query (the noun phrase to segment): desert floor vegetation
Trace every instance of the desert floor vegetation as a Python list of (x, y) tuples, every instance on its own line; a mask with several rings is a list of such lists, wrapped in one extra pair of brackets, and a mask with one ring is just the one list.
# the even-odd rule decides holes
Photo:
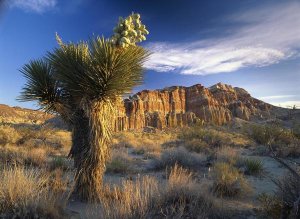
[[(149, 132), (143, 131), (127, 131), (114, 134), (111, 159), (107, 162), (101, 201), (95, 204), (90, 204), (82, 201), (73, 194), (74, 184), (73, 178), (76, 173), (72, 160), (67, 157), (71, 146), (71, 133), (65, 130), (48, 127), (25, 127), (4, 124), (0, 126), (1, 139), (0, 152), (1, 185), (0, 192), (0, 210), (1, 217), (8, 218), (14, 217), (29, 218), (33, 215), (37, 215), (41, 218), (152, 218), (240, 218), (259, 217), (280, 218), (281, 209), (291, 209), (292, 202), (296, 198), (299, 184), (297, 180), (288, 174), (284, 167), (269, 156), (268, 151), (268, 146), (260, 143), (242, 129), (237, 131), (228, 127), (200, 126), (173, 130)], [(282, 158), (296, 169), (300, 157), (294, 156), (290, 156)], [(258, 153), (258, 147), (264, 148), (267, 153)], [(26, 137), (21, 136), (26, 132)]]

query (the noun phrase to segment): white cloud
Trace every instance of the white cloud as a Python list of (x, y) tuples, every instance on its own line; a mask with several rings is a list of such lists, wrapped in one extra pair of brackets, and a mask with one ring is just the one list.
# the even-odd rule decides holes
[(39, 13), (42, 13), (48, 10), (55, 8), (56, 4), (57, 4), (57, 0), (12, 0), (10, 4), (11, 7), (16, 7), (22, 9), (26, 11), (31, 11)]
[(273, 96), (268, 96), (260, 97), (257, 99), (266, 100), (271, 100), (280, 99), (284, 99), (294, 97), (297, 95), (275, 95)]
[(268, 102), (271, 104), (277, 106), (288, 108), (293, 108), (295, 105), (297, 109), (300, 109), (300, 100), (294, 100), (296, 101), (291, 101), (275, 102)]
[(182, 74), (195, 74), (199, 75), (214, 74), (222, 72), (232, 72), (244, 67), (254, 66), (256, 67), (267, 66), (289, 58), (298, 54), (300, 46), (300, 2), (294, 2), (287, 4), (283, 4), (258, 10), (258, 9), (231, 16), (227, 21), (235, 22), (239, 22), (240, 26), (232, 35), (220, 39), (202, 40), (183, 44), (161, 43), (153, 43), (148, 45), (153, 54), (145, 64), (146, 68), (161, 72), (172, 71), (176, 71)]

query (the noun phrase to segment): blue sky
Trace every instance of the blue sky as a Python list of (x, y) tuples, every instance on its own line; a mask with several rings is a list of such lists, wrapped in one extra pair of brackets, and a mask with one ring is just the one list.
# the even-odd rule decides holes
[(119, 16), (126, 16), (133, 11), (140, 13), (150, 33), (147, 40), (143, 45), (153, 53), (146, 65), (145, 84), (134, 90), (153, 89), (174, 85), (184, 85), (188, 86), (198, 83), (208, 86), (221, 82), (244, 88), (249, 91), (252, 96), (273, 104), (283, 106), (300, 105), (300, 1), (252, 0), (210, 0), (206, 1), (194, 0), (26, 0), (7, 0), (0, 16), (0, 103), (31, 108), (36, 108), (35, 103), (22, 103), (15, 101), (25, 81), (18, 70), (30, 60), (42, 57), (47, 52), (57, 46), (55, 39), (55, 31), (59, 34), (64, 41), (74, 41), (85, 40), (93, 35), (103, 35), (109, 38)]

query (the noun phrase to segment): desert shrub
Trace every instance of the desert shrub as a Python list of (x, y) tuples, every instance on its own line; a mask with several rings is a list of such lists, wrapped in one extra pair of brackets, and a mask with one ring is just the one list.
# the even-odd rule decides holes
[(293, 130), (287, 129), (273, 124), (271, 125), (253, 125), (249, 126), (247, 130), (249, 136), (254, 139), (257, 143), (267, 146), (272, 146), (272, 148), (276, 153), (278, 156), (285, 157), (292, 156), (296, 157), (300, 155), (300, 150), (298, 146), (300, 143), (300, 141), (295, 134)]
[(46, 174), (39, 172), (35, 170), (26, 170), (22, 168), (7, 168), (0, 172), (1, 175), (0, 180), (0, 212), (1, 218), (63, 218), (63, 212), (61, 206), (60, 198), (51, 193), (49, 189), (48, 182), (48, 177)]
[(49, 164), (49, 169), (53, 171), (54, 170), (58, 169), (63, 170), (67, 170), (69, 169), (69, 165), (65, 158), (60, 156), (57, 156), (52, 158)]
[(264, 193), (263, 193), (258, 196), (258, 201), (260, 202), (260, 206), (259, 211), (261, 217), (263, 218), (276, 219), (280, 219), (282, 206), (282, 202), (277, 196)]
[(98, 217), (100, 212), (100, 218), (121, 218), (125, 219), (130, 218), (147, 218), (147, 215), (153, 204), (154, 197), (158, 194), (158, 182), (154, 177), (145, 177), (139, 178), (135, 181), (127, 180), (122, 182), (122, 186), (114, 186), (113, 188), (107, 187), (104, 190), (102, 205), (103, 205), (101, 209), (96, 209), (96, 211), (90, 213)]
[(181, 133), (178, 136), (179, 139), (188, 140), (196, 139), (200, 140), (199, 139), (205, 142), (209, 145), (211, 146), (218, 147), (222, 145), (226, 145), (230, 142), (231, 142), (229, 137), (225, 134), (219, 131), (212, 129), (205, 128), (201, 126), (194, 126), (194, 127), (183, 129)]
[(292, 143), (294, 138), (293, 133), (289, 130), (273, 124), (274, 125), (253, 125), (249, 126), (248, 131), (249, 136), (253, 138), (257, 143), (265, 145), (273, 144), (278, 145), (282, 144), (287, 145)]
[(273, 138), (278, 134), (280, 134), (280, 129), (276, 128), (275, 126), (257, 125), (252, 125), (248, 127), (247, 131), (250, 137), (252, 137), (257, 143), (265, 145), (268, 145)]
[(185, 147), (190, 151), (197, 152), (211, 153), (214, 148), (229, 146), (247, 146), (252, 144), (251, 140), (242, 134), (234, 133), (228, 131), (223, 128), (210, 126), (195, 126), (193, 127), (189, 127), (182, 129), (178, 135), (178, 139), (182, 141), (181, 145)]
[(254, 155), (265, 156), (269, 153), (269, 148), (263, 145), (259, 145), (255, 147)]
[(5, 147), (0, 147), (0, 161), (2, 164), (11, 165), (13, 164), (30, 166), (42, 167), (46, 164), (47, 156), (45, 149), (41, 148), (28, 148), (13, 146), (9, 146)]
[(158, 218), (204, 218), (219, 218), (222, 213), (224, 219), (226, 216), (217, 205), (213, 200), (209, 194), (204, 190), (205, 186), (196, 182), (192, 177), (192, 174), (187, 170), (177, 165), (175, 165), (171, 170), (167, 183), (167, 188), (162, 191), (160, 197), (156, 202), (154, 206), (153, 213)]
[(129, 132), (123, 132), (115, 133), (113, 139), (114, 147), (127, 147), (138, 148), (143, 147), (151, 149), (152, 148), (156, 149), (160, 149), (158, 146), (175, 138), (175, 136), (171, 131), (170, 133), (164, 132), (151, 133), (143, 132), (131, 132), (127, 131)]
[(295, 140), (294, 142), (288, 145), (280, 145), (280, 146), (275, 148), (276, 150), (277, 155), (281, 157), (292, 157), (296, 158), (300, 157), (300, 149), (299, 144), (300, 146), (300, 142), (299, 140)]
[(18, 147), (14, 146), (11, 146), (7, 147), (0, 147), (0, 163), (6, 165), (17, 164), (23, 165), (24, 163), (25, 152), (24, 150), (20, 150)]
[(132, 162), (133, 164), (132, 158), (129, 157), (127, 152), (120, 150), (122, 151), (113, 151), (111, 160), (107, 165), (106, 172), (109, 173), (123, 173), (121, 174), (127, 173), (134, 170), (132, 168)]
[(26, 151), (24, 159), (25, 163), (25, 165), (35, 166), (37, 167), (41, 167), (45, 165), (46, 164), (47, 156), (45, 149), (41, 148), (31, 148)]
[(67, 156), (71, 147), (72, 142), (71, 137), (71, 133), (67, 131), (58, 130), (54, 132), (53, 131), (52, 135), (47, 137), (47, 146), (52, 149), (54, 153), (60, 152), (59, 153), (62, 155)]
[(102, 218), (176, 218), (226, 218), (225, 214), (221, 215), (221, 208), (212, 200), (208, 194), (202, 192), (203, 190), (203, 185), (199, 184), (192, 178), (192, 174), (188, 171), (176, 165), (171, 171), (166, 183), (160, 182), (155, 178), (147, 176), (145, 177), (139, 178), (135, 181), (124, 181), (120, 187), (115, 186), (112, 188), (106, 187), (101, 210), (96, 211), (95, 215), (99, 216), (100, 211)]
[(51, 126), (47, 125), (42, 125), (40, 126), (36, 125), (34, 126), (20, 126), (16, 127), (17, 130), (21, 137), (18, 141), (17, 144), (21, 144), (20, 145), (24, 144), (31, 139), (37, 139), (41, 140), (41, 142), (45, 144), (45, 143), (47, 139), (48, 138), (53, 135), (54, 131), (54, 130)]
[(0, 145), (13, 144), (15, 144), (21, 137), (19, 133), (12, 127), (8, 125), (1, 125), (0, 128)]
[(300, 195), (300, 182), (299, 178), (290, 173), (285, 176), (280, 180), (276, 180), (277, 189), (274, 194), (270, 195), (263, 194), (259, 196), (259, 200), (261, 204), (261, 214), (267, 218), (275, 218), (273, 219), (280, 218), (299, 218), (299, 209), (300, 203), (299, 205)]
[(278, 188), (276, 193), (274, 194), (280, 199), (281, 199), (283, 207), (282, 210), (286, 216), (287, 215), (291, 216), (296, 213), (292, 211), (300, 207), (300, 181), (298, 177), (296, 177), (290, 173), (284, 177), (279, 181), (276, 182)]
[(192, 139), (190, 140), (185, 140), (183, 144), (186, 149), (193, 152), (200, 153), (209, 153), (211, 151), (211, 147), (210, 149), (209, 144), (204, 141), (200, 139)]
[(243, 193), (246, 193), (250, 191), (250, 187), (248, 183), (244, 177), (239, 171), (238, 169), (227, 163), (219, 162), (214, 165), (212, 176), (214, 181), (213, 188), (212, 188), (214, 193), (218, 196), (225, 197), (234, 197), (239, 195)]
[(263, 162), (261, 160), (257, 159), (252, 159), (248, 158), (242, 161), (245, 168), (245, 174), (252, 175), (258, 175), (262, 173), (264, 169), (263, 164)]
[(300, 123), (298, 122), (294, 122), (292, 126), (292, 131), (293, 135), (299, 139), (300, 139)]
[(140, 132), (126, 132), (114, 133), (113, 144), (113, 148), (130, 148), (132, 149), (132, 153), (139, 155), (143, 155), (145, 159), (154, 158), (158, 157), (160, 154), (162, 150), (162, 145), (166, 144), (166, 143), (175, 139), (175, 134), (172, 132), (166, 132), (158, 131), (154, 133)]
[(240, 156), (239, 155), (238, 150), (232, 147), (226, 146), (227, 147), (222, 147), (216, 150), (216, 154), (215, 155), (218, 162), (223, 162), (228, 163), (232, 165), (234, 165), (240, 160)]
[(62, 169), (56, 169), (49, 173), (48, 185), (52, 193), (59, 195), (62, 199), (64, 198), (63, 195), (66, 195), (69, 183), (70, 183), (68, 178), (66, 177), (64, 177), (64, 173)]
[(182, 147), (178, 147), (180, 148), (173, 148), (167, 149), (163, 151), (158, 159), (154, 159), (152, 163), (153, 168), (158, 169), (163, 169), (167, 167), (171, 167), (177, 164), (185, 168), (192, 169), (193, 169), (197, 168), (205, 162), (206, 158), (203, 154), (192, 153), (188, 151), (184, 148)]

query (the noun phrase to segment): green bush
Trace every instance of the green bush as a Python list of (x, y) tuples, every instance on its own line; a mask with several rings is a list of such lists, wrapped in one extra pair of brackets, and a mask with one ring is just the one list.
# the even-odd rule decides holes
[(257, 159), (251, 159), (249, 158), (244, 160), (245, 169), (245, 173), (248, 175), (258, 175), (262, 173), (264, 169), (263, 164), (263, 162), (261, 160)]

